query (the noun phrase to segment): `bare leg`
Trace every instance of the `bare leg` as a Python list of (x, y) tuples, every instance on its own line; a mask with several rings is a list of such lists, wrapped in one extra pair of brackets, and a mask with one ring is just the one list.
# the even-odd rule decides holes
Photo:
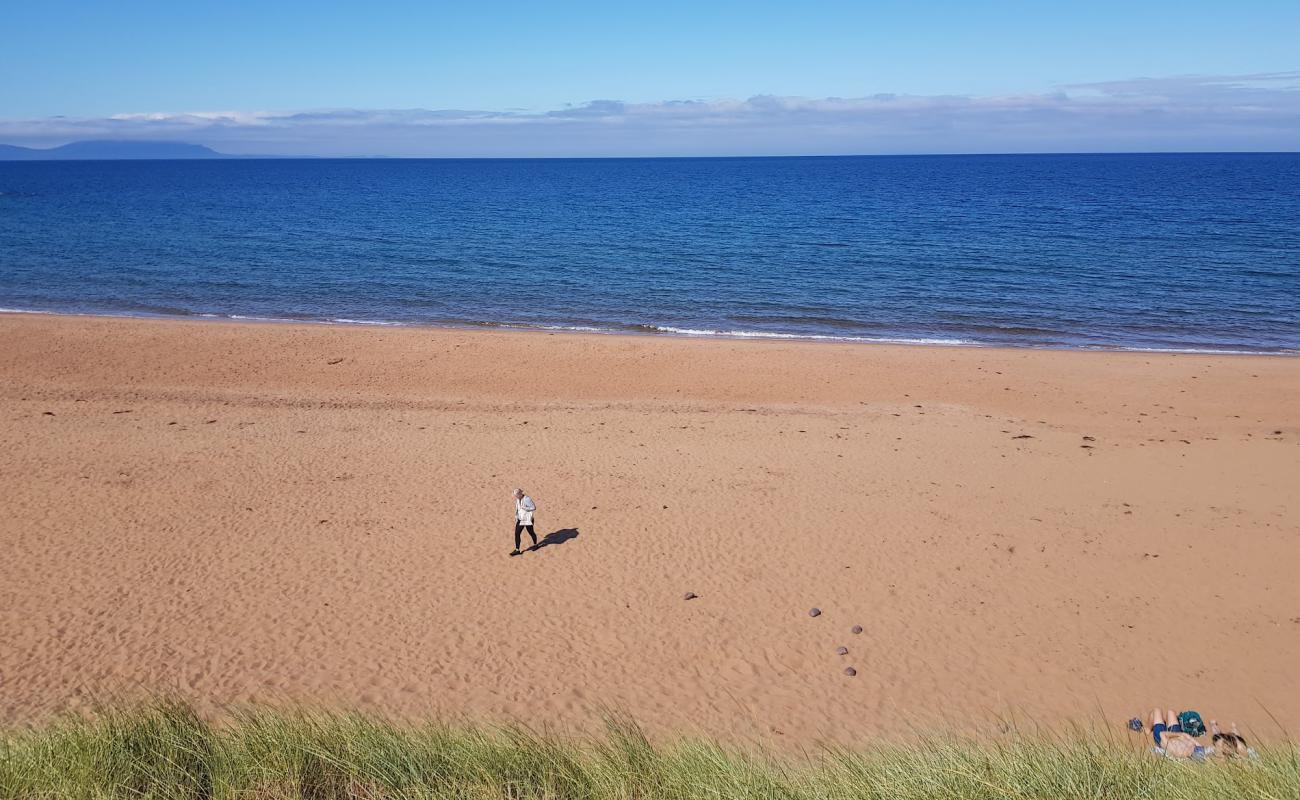
[(1212, 737), (1220, 735), (1221, 731), (1219, 726), (1217, 720), (1211, 719), (1209, 722), (1209, 730), (1212, 736)]
[(1174, 711), (1171, 709), (1166, 712), (1165, 724), (1169, 729), (1178, 724), (1178, 718)]
[(1163, 725), (1163, 721), (1160, 709), (1156, 708), (1152, 710), (1151, 719), (1151, 727), (1153, 738), (1157, 747), (1161, 746), (1160, 738), (1161, 738), (1160, 734), (1156, 733), (1158, 725)]

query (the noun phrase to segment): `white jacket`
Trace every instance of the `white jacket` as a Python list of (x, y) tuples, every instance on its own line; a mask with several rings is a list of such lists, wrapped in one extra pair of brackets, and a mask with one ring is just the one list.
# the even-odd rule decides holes
[(516, 517), (518, 524), (525, 525), (532, 525), (534, 522), (534, 514), (536, 510), (536, 506), (533, 500), (529, 496), (525, 496), (516, 500)]

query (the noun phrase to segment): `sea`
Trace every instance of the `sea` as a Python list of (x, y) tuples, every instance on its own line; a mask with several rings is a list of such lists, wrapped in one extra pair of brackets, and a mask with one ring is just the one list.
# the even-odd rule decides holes
[(302, 159), (0, 162), (0, 308), (11, 311), (291, 321), (331, 324), (492, 327), (688, 336), (1053, 348), (1300, 354), (1300, 154), (1127, 154), (762, 158), (473, 160)]

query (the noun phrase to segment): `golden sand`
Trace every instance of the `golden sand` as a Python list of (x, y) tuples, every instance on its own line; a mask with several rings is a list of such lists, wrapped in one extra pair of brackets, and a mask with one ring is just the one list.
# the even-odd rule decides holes
[[(1300, 359), (913, 347), (0, 315), (0, 721), (20, 721), (143, 693), (174, 692), (213, 710), (254, 700), (580, 727), (605, 708), (625, 709), (655, 730), (803, 744), (896, 732), (946, 716), (948, 726), (972, 727), (990, 714), (1116, 724), (1157, 704), (1193, 708), (1265, 735), (1300, 714)], [(510, 559), (514, 487), (531, 492), (547, 547)]]

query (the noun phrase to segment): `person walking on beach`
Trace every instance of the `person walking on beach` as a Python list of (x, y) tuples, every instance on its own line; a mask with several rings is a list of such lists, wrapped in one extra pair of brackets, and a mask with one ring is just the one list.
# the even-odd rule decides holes
[(536, 509), (536, 503), (520, 488), (514, 491), (515, 504), (514, 549), (509, 555), (514, 556), (521, 555), (521, 532), (526, 529), (531, 538), (533, 547), (537, 547), (538, 541), (534, 528), (534, 516)]

